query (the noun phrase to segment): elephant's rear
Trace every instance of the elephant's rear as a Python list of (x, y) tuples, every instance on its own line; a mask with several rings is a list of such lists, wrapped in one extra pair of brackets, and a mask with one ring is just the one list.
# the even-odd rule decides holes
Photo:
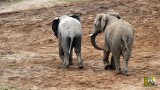
[(60, 32), (61, 30), (61, 35), (67, 37), (73, 37), (77, 35), (81, 35), (80, 36), (82, 35), (82, 30), (81, 25), (79, 21), (71, 17), (66, 17), (68, 18), (63, 17), (66, 19), (62, 19), (64, 20), (58, 25), (60, 25), (59, 28)]
[(125, 21), (122, 22), (124, 22), (124, 26), (123, 30), (122, 37), (121, 37), (124, 44), (124, 47), (122, 52), (123, 56), (126, 55), (130, 56), (131, 54), (132, 49), (134, 40), (134, 33), (132, 25), (131, 25)]
[(63, 61), (63, 67), (68, 68), (70, 64), (71, 66), (72, 64), (72, 49), (75, 48), (75, 52), (77, 56), (78, 62), (78, 66), (79, 68), (83, 68), (83, 64), (81, 58), (81, 46), (82, 30), (81, 25), (79, 21), (78, 22), (79, 18), (78, 16), (69, 16), (65, 15), (58, 18), (54, 18), (56, 19), (53, 22), (52, 26), (54, 30), (53, 31), (57, 32), (59, 43), (59, 54), (61, 58)]
[(61, 36), (65, 38), (68, 38), (68, 43), (70, 46), (69, 50), (68, 51), (70, 54), (71, 49), (76, 46), (79, 48), (81, 47), (81, 42), (82, 34), (82, 30), (81, 25), (79, 21), (71, 17), (65, 16), (64, 16), (60, 18), (64, 20), (58, 25), (60, 25), (59, 29), (61, 33)]
[(114, 30), (114, 37), (113, 35), (114, 39), (111, 41), (113, 42), (112, 45), (113, 43), (112, 47), (113, 45), (112, 49), (113, 49), (112, 51), (113, 57), (115, 61), (116, 69), (117, 73), (120, 73), (121, 69), (120, 71), (120, 58), (121, 54), (123, 56), (124, 64), (124, 71), (122, 72), (124, 75), (128, 75), (128, 62), (131, 55), (132, 47), (133, 47), (134, 35), (133, 29), (131, 25), (125, 21), (121, 20), (120, 23), (117, 23), (117, 27), (115, 28), (118, 28)]
[(120, 20), (118, 23), (117, 21), (116, 28), (114, 28), (114, 30), (110, 35), (111, 44), (109, 45), (111, 46), (113, 50), (112, 49), (112, 53), (116, 54), (117, 53), (119, 57), (121, 54), (124, 56), (124, 54), (130, 56), (131, 54), (132, 49), (133, 45), (134, 38), (134, 34), (132, 26), (130, 24), (123, 20)]

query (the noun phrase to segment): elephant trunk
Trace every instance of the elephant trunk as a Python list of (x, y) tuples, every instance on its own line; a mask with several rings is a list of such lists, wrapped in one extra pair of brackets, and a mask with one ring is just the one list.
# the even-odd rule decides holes
[(91, 42), (94, 47), (95, 48), (99, 50), (105, 50), (103, 49), (98, 47), (95, 41), (95, 39), (98, 34), (97, 32), (95, 35), (94, 33), (91, 37)]

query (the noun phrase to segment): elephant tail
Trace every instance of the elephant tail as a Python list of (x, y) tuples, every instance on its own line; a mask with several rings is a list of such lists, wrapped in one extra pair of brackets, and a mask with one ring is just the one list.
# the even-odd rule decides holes
[(125, 48), (122, 53), (123, 55), (125, 51), (127, 48), (128, 53), (130, 53), (130, 51), (127, 44), (127, 37), (123, 35), (122, 34), (122, 39), (124, 43), (125, 47)]
[(70, 45), (68, 53), (70, 53), (72, 48), (72, 45), (74, 37), (71, 37), (70, 35)]

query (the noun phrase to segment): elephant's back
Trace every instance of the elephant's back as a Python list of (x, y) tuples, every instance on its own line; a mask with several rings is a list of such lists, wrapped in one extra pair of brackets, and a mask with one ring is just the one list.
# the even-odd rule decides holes
[[(122, 34), (129, 35), (133, 36), (133, 32), (134, 34), (132, 25), (125, 21), (121, 19), (119, 20), (116, 22), (115, 23), (114, 25), (113, 23), (113, 28), (112, 32), (114, 36), (115, 34), (114, 38), (115, 37), (117, 36), (119, 39)], [(118, 36), (119, 36), (120, 37), (118, 37)]]
[(79, 21), (71, 17), (68, 17), (64, 19), (59, 23), (59, 29), (62, 35), (67, 36), (73, 36), (78, 34), (79, 35), (83, 34), (82, 33), (82, 30), (81, 25)]
[(133, 34), (134, 36), (133, 28), (130, 24), (123, 20), (120, 20), (116, 22), (109, 26), (111, 27), (107, 28), (105, 35), (106, 34), (107, 35), (107, 39), (110, 43), (111, 44), (121, 45), (120, 46), (122, 45), (123, 47), (122, 43), (123, 45), (122, 39), (122, 35), (126, 37), (130, 40), (133, 41), (133, 36), (134, 38)]

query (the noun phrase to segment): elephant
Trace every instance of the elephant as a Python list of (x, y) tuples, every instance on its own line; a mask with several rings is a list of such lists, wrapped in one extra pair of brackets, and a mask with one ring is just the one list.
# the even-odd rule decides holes
[(83, 67), (83, 63), (81, 57), (81, 48), (82, 32), (82, 27), (81, 25), (79, 16), (75, 15), (67, 16), (69, 15), (62, 15), (64, 16), (57, 17), (53, 20), (52, 25), (52, 29), (54, 33), (54, 37), (55, 35), (58, 40), (59, 44), (59, 55), (63, 62), (63, 67), (65, 68), (69, 68), (69, 65), (73, 65), (72, 58), (72, 52), (73, 48), (74, 48), (78, 61), (78, 68), (82, 69)]
[[(87, 36), (90, 36), (91, 42), (94, 47), (95, 48), (99, 50), (103, 50), (103, 61), (105, 69), (116, 69), (116, 73), (118, 74), (122, 74), (126, 76), (128, 75), (128, 62), (131, 55), (132, 47), (133, 47), (134, 37), (134, 31), (132, 25), (127, 22), (128, 21), (123, 20), (119, 14), (117, 13), (111, 13), (109, 14), (98, 14), (95, 19), (93, 25), (91, 32), (92, 33)], [(95, 39), (98, 34), (102, 32), (104, 32), (104, 48), (101, 48), (96, 44)], [(123, 56), (124, 64), (124, 69), (125, 70), (121, 71), (120, 62), (120, 57)], [(110, 52), (112, 53), (111, 62), (111, 64), (108, 59)]]

